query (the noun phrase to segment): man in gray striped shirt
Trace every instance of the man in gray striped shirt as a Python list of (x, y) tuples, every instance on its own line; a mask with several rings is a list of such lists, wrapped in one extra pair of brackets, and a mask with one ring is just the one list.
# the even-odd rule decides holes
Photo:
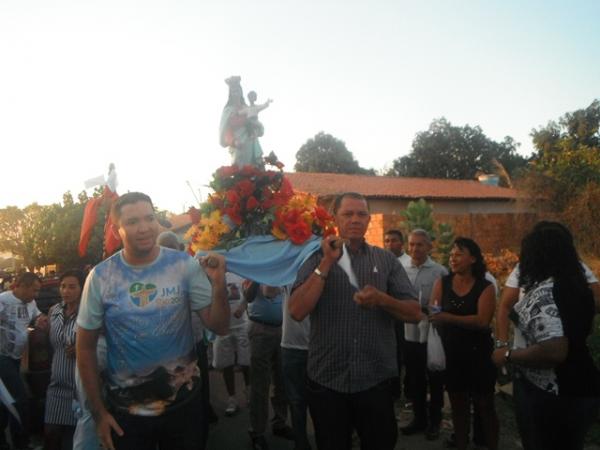
[[(366, 244), (364, 238), (370, 219), (367, 201), (361, 194), (345, 193), (334, 200), (333, 212), (340, 237), (330, 236), (322, 241), (321, 251), (312, 255), (300, 268), (288, 309), (295, 320), (301, 320), (310, 314), (311, 328), (307, 370), (307, 398), (319, 449), (351, 449), (352, 430), (356, 429), (361, 441), (361, 448), (393, 449), (398, 437), (391, 390), (392, 379), (398, 376), (394, 325), (396, 321), (418, 322), (423, 316), (412, 286), (404, 270), (392, 253)], [(333, 247), (332, 242), (341, 238), (346, 241), (343, 249)]]

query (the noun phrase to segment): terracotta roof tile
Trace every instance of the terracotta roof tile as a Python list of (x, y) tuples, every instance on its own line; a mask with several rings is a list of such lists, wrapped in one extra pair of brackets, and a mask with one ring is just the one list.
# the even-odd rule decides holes
[(172, 215), (168, 217), (169, 222), (171, 222), (172, 226), (171, 225), (171, 230), (175, 231), (185, 227), (190, 224), (191, 224), (191, 219), (189, 215), (190, 214), (185, 213), (184, 214), (176, 215)]
[(330, 196), (349, 191), (357, 192), (369, 198), (450, 199), (515, 200), (526, 196), (515, 189), (485, 185), (475, 180), (459, 180), (424, 178), (392, 177), (357, 175), (321, 173), (294, 172), (296, 173), (285, 173), (296, 190), (321, 196)]

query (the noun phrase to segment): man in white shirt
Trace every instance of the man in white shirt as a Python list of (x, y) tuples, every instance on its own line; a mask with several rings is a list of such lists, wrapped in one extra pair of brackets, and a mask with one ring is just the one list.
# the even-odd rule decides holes
[[(413, 404), (414, 417), (409, 425), (401, 429), (403, 434), (409, 435), (424, 431), (428, 440), (434, 440), (438, 438), (440, 433), (441, 415), (443, 404), (443, 372), (431, 371), (427, 370), (427, 339), (428, 323), (420, 324), (405, 324), (405, 343), (404, 352), (407, 375), (408, 391)], [(425, 230), (415, 229), (410, 233), (408, 241), (411, 260), (409, 264), (404, 265), (407, 274), (417, 294), (422, 308), (427, 308), (435, 281), (448, 273), (445, 267), (433, 261), (429, 256), (432, 249), (431, 238)], [(427, 414), (427, 389), (428, 385), (430, 393), (429, 410)]]
[[(28, 328), (35, 323), (38, 327), (47, 328), (48, 324), (46, 316), (41, 315), (34, 299), (39, 293), (41, 286), (41, 280), (33, 273), (27, 272), (22, 274), (17, 278), (14, 290), (0, 293), (0, 377), (15, 401), (15, 406), (23, 423), (27, 423), (26, 416), (26, 406), (27, 396), (24, 384), (20, 376), (21, 359), (28, 340)], [(0, 405), (0, 449), (8, 448), (4, 436), (5, 427), (9, 424), (14, 446), (18, 449), (28, 447), (28, 436), (27, 431), (7, 410), (4, 406)]]

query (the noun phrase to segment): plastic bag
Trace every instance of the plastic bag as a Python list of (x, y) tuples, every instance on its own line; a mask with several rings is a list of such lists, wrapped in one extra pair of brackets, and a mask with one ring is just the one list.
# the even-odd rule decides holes
[(443, 371), (446, 367), (446, 358), (441, 339), (435, 327), (431, 325), (429, 328), (427, 344), (427, 366), (430, 371)]

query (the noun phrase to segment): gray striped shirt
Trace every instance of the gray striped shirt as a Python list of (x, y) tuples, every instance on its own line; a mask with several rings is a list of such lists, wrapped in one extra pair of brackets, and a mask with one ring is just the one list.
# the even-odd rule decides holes
[(49, 312), (50, 326), (50, 339), (54, 352), (52, 360), (51, 379), (46, 396), (45, 423), (76, 426), (76, 420), (73, 409), (73, 401), (75, 397), (75, 358), (67, 356), (65, 349), (67, 345), (73, 345), (75, 341), (76, 319), (77, 313), (67, 318), (64, 313), (65, 303), (60, 303), (52, 307)]
[[(309, 379), (337, 392), (352, 393), (366, 390), (383, 381), (398, 375), (396, 355), (395, 320), (391, 315), (379, 308), (367, 308), (359, 306), (353, 301), (353, 296), (357, 291), (350, 283), (345, 272), (336, 264), (330, 270), (321, 296), (310, 317), (311, 328), (307, 372)], [(417, 299), (414, 290), (403, 268), (397, 259), (391, 252), (365, 244), (354, 254), (350, 253), (351, 264), (360, 288), (369, 284), (397, 299)], [(318, 265), (322, 257), (322, 252), (316, 252), (299, 269), (295, 287), (304, 283)]]

